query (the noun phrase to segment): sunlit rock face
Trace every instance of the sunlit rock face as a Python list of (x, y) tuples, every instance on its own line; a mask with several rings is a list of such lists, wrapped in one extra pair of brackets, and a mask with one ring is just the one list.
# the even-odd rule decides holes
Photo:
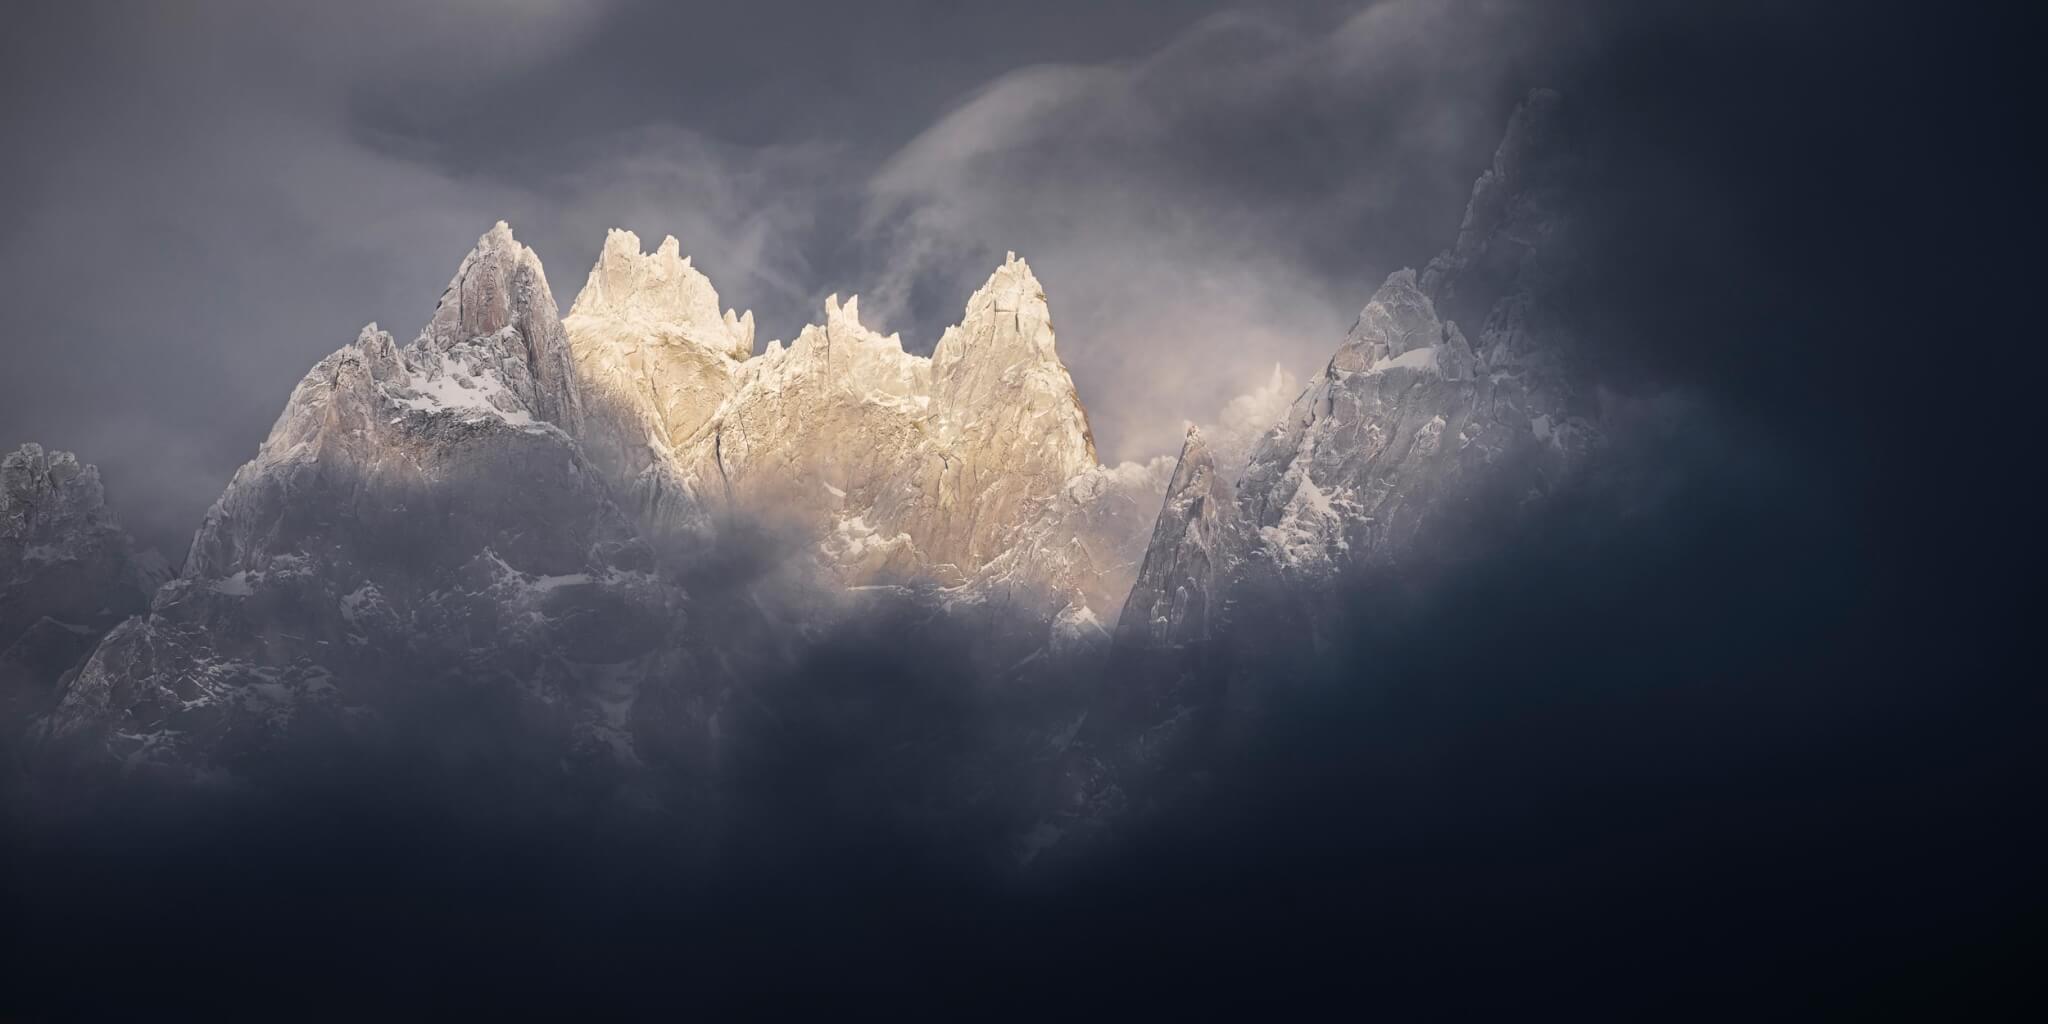
[(13, 730), (21, 716), (42, 710), (56, 693), (60, 677), (79, 663), (110, 628), (147, 608), (150, 593), (170, 575), (169, 565), (154, 552), (138, 552), (108, 506), (97, 468), (81, 464), (72, 453), (47, 451), (37, 444), (26, 444), (0, 458), (0, 728)]
[(235, 775), (294, 742), (375, 733), (382, 709), (446, 683), (458, 687), (494, 679), (522, 729), (550, 736), (552, 754), (600, 766), (631, 764), (648, 712), (638, 701), (645, 679), (676, 672), (682, 596), (656, 578), (651, 554), (566, 426), (583, 419), (573, 360), (539, 261), (500, 223), (465, 260), (426, 329), (403, 349), (373, 324), (302, 379), (256, 457), (241, 468), (203, 520), (182, 573), (157, 593), (149, 614), (116, 628), (72, 682), (45, 730), (51, 740), (99, 751), (129, 769), (156, 768), (181, 776)]
[(701, 533), (708, 525), (707, 508), (682, 474), (677, 451), (694, 439), (731, 394), (739, 368), (753, 353), (753, 313), (721, 312), (713, 285), (684, 258), (674, 237), (665, 238), (654, 254), (643, 254), (637, 234), (613, 230), (565, 322), (577, 364), (589, 422), (583, 438), (590, 453), (618, 482), (621, 497), (657, 535)]
[(761, 524), (808, 540), (810, 557), (840, 585), (931, 584), (959, 599), (1023, 599), (1070, 630), (1104, 634), (1129, 586), (1164, 483), (1165, 465), (1101, 467), (1070, 376), (1058, 357), (1046, 297), (1027, 264), (1013, 255), (980, 288), (928, 358), (907, 353), (896, 335), (883, 335), (861, 324), (857, 299), (827, 299), (824, 320), (750, 358), (752, 317), (718, 313), (716, 294), (669, 240), (648, 257), (630, 232), (614, 232), (567, 322), (593, 410), (605, 405), (622, 441), (591, 440), (593, 451), (616, 446), (637, 508), (662, 532), (682, 527), (715, 533), (722, 523)]
[[(1256, 578), (1298, 595), (1361, 572), (1394, 579), (1416, 564), (1473, 541), (1519, 507), (1538, 502), (1568, 481), (1600, 444), (1600, 432), (1573, 363), (1575, 332), (1569, 310), (1569, 220), (1560, 209), (1570, 168), (1557, 145), (1558, 96), (1539, 90), (1519, 108), (1492, 164), (1476, 184), (1456, 242), (1421, 274), (1398, 270), (1379, 288), (1326, 366), (1237, 466), (1218, 463), (1191, 439), (1121, 623), (1125, 638), (1149, 645), (1200, 641), (1227, 615), (1233, 589)], [(1480, 320), (1476, 338), (1445, 314), (1446, 304)]]

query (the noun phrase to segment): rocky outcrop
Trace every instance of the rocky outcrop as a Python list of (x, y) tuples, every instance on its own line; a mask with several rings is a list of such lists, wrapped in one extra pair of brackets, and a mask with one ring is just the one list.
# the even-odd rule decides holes
[(98, 471), (67, 452), (50, 452), (33, 443), (0, 457), (0, 727), (11, 731), (22, 716), (42, 710), (54, 697), (61, 676), (78, 664), (109, 629), (147, 608), (150, 593), (169, 576), (169, 565), (155, 552), (138, 552), (108, 506)]
[(133, 769), (152, 766), (185, 777), (254, 772), (268, 755), (311, 737), (349, 739), (377, 732), (384, 710), (438, 691), (487, 684), (551, 757), (600, 766), (632, 763), (649, 713), (638, 701), (645, 679), (678, 671), (681, 595), (659, 580), (649, 551), (570, 431), (583, 422), (575, 366), (539, 261), (500, 223), (466, 257), (425, 331), (403, 349), (374, 325), (314, 367), (298, 385), (256, 458), (241, 468), (204, 519), (183, 572), (157, 594), (149, 613), (114, 630), (66, 690), (47, 735)]
[(1212, 618), (1221, 610), (1210, 608), (1210, 600), (1229, 597), (1226, 583), (1237, 575), (1247, 547), (1236, 495), (1199, 428), (1189, 428), (1153, 532), (1153, 540), (1119, 625), (1120, 634), (1154, 645), (1208, 640)]

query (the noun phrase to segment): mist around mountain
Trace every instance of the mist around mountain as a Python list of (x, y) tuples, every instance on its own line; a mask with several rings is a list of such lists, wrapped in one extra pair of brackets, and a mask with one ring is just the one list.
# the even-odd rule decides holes
[[(310, 371), (166, 584), (112, 531), (86, 469), (38, 450), (7, 462), (19, 564), (76, 566), (80, 641), (9, 749), (7, 882), (19, 1004), (64, 1017), (160, 1003), (337, 1015), (360, 1006), (728, 1009), (868, 992), (936, 1013), (969, 996), (1092, 1015), (1125, 1005), (1315, 1015), (1333, 994), (1400, 1016), (1550, 1010), (1682, 1017), (1743, 1009), (1958, 1012), (1987, 1007), (2037, 922), (2029, 852), (2005, 831), (2026, 806), (2023, 716), (1999, 714), (1989, 651), (1951, 640), (1960, 609), (1922, 588), (1912, 492), (1855, 454), (1898, 406), (1826, 380), (1866, 372), (1884, 322), (1846, 266), (1805, 266), (1795, 297), (1767, 303), (1734, 290), (1783, 267), (1725, 262), (1683, 282), (1659, 275), (1674, 241), (1631, 221), (1649, 181), (1600, 105), (1539, 92), (1527, 100), (1546, 146), (1580, 131), (1608, 144), (1534, 160), (1513, 131), (1438, 253), (1360, 290), (1361, 316), (1295, 394), (1200, 411), (1177, 458), (1101, 466), (1026, 262), (1004, 260), (928, 359), (864, 327), (850, 299), (786, 346), (762, 344), (672, 246), (615, 235), (566, 317), (532, 254), (502, 226), (486, 233), (414, 340), (370, 328)], [(1630, 353), (1652, 335), (1669, 371), (1736, 326), (1763, 363), (1647, 373)], [(1781, 221), (1800, 240), (1859, 237), (1848, 204)], [(1256, 437), (1226, 428), (1265, 408)]]

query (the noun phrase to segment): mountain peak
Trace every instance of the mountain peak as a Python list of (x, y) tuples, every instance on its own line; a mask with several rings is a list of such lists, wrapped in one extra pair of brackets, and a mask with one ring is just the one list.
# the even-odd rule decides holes
[(1148, 546), (1118, 622), (1118, 640), (1146, 645), (1177, 643), (1208, 636), (1216, 613), (1211, 604), (1219, 597), (1219, 581), (1231, 571), (1241, 539), (1234, 493), (1228, 478), (1220, 469), (1198, 425), (1189, 425)]
[[(1043, 306), (1045, 299), (1043, 287), (1026, 261), (1011, 251), (1006, 253), (1005, 262), (994, 271), (975, 298), (980, 297), (981, 292), (991, 293), (996, 300), (996, 308), (1007, 311), (1018, 309), (1023, 302), (1034, 300)], [(970, 298), (970, 308), (974, 303), (974, 298)]]
[(517, 241), (507, 223), (501, 220), (485, 233), (462, 261), (443, 294), (423, 337), (444, 344), (490, 335), (522, 319), (530, 318), (543, 300), (549, 317), (556, 315), (538, 255)]
[(410, 350), (430, 362), (464, 353), (483, 355), (533, 415), (570, 431), (576, 428), (581, 412), (571, 352), (539, 256), (514, 238), (508, 223), (499, 220), (464, 259), (443, 294), (433, 316)]
[(960, 323), (947, 330), (933, 352), (934, 366), (951, 367), (966, 361), (1000, 367), (1028, 363), (1057, 366), (1065, 373), (1056, 353), (1048, 303), (1043, 287), (1026, 261), (1009, 252), (1003, 264), (996, 268), (968, 300)]
[(718, 295), (708, 278), (694, 267), (691, 258), (682, 255), (675, 235), (665, 235), (653, 253), (643, 253), (641, 238), (633, 231), (615, 228), (608, 231), (603, 248), (569, 314), (571, 319), (608, 320), (631, 326), (636, 334), (693, 344), (735, 360), (745, 360), (753, 353), (753, 319), (750, 311), (742, 316), (721, 308)]

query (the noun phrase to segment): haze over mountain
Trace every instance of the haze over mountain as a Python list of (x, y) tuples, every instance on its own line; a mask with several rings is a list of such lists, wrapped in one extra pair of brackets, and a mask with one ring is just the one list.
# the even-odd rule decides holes
[[(1492, 503), (1527, 508), (1560, 486), (1599, 444), (1598, 416), (1571, 369), (1570, 173), (1556, 93), (1536, 92), (1517, 112), (1452, 246), (1428, 265), (1428, 289), (1484, 321), (1475, 346), (1403, 269), (1388, 278), (1326, 370), (1282, 412), (1284, 373), (1209, 418), (1236, 466), (1221, 465), (1193, 427), (1179, 463), (1104, 465), (1056, 343), (1049, 300), (1028, 263), (1009, 253), (927, 358), (861, 324), (857, 299), (827, 298), (824, 319), (790, 341), (756, 342), (753, 316), (727, 309), (672, 236), (647, 254), (636, 234), (614, 229), (569, 316), (561, 317), (539, 258), (500, 221), (459, 265), (431, 321), (403, 348), (375, 324), (314, 367), (294, 391), (265, 444), (206, 514), (178, 576), (66, 677), (34, 724), (35, 747), (84, 771), (257, 785), (312, 747), (388, 742), (402, 708), (442, 689), (490, 695), (520, 726), (487, 744), (535, 749), (637, 803), (713, 791), (761, 672), (803, 656), (811, 636), (878, 600), (925, 608), (949, 629), (993, 630), (1013, 667), (959, 687), (1025, 686), (1095, 670), (1115, 630), (1149, 644), (1219, 643), (1241, 576), (1266, 572), (1310, 622), (1327, 583), (1405, 566), (1423, 537), (1451, 550), (1483, 543)], [(1031, 743), (1064, 752), (1102, 693), (1082, 684), (1023, 728)], [(1029, 856), (1053, 841), (1041, 814)]]
[(1617, 0), (1139, 5), (381, 3), (304, 10), (252, 3), (100, 5), (23, 8), (0, 59), (0, 278), (9, 297), (0, 412), (0, 906), (11, 957), (0, 1013), (35, 1019), (382, 1016), (760, 1010), (782, 1002), (1059, 1013), (1539, 1017), (2001, 1016), (2025, 986), (2043, 905), (2031, 819), (2042, 691), (2012, 657), (2028, 527), (2006, 391), (2028, 379), (1983, 356), (2013, 338), (2027, 189), (2008, 33), (1971, 13)]

